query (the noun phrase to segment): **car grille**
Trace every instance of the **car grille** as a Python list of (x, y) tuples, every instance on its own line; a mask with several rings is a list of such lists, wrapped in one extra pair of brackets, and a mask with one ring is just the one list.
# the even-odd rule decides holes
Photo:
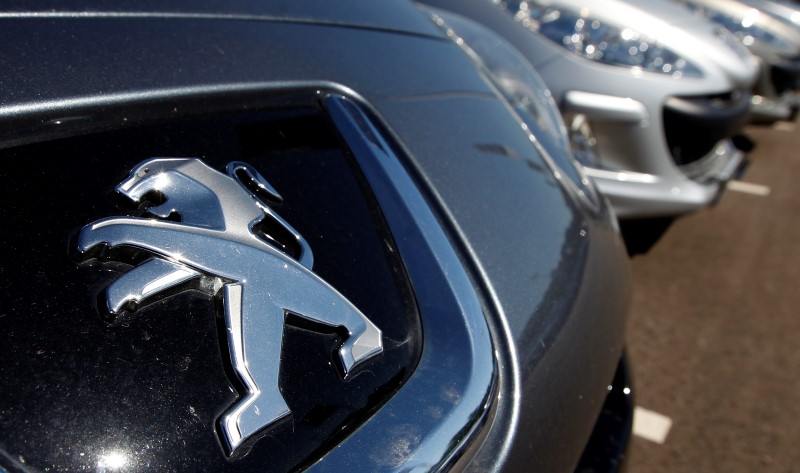
[[(108, 455), (121, 455), (120, 446), (130, 450), (127, 461), (143, 470), (228, 471), (232, 469), (285, 471), (310, 465), (366, 421), (413, 373), (421, 354), (422, 330), (417, 301), (384, 214), (360, 168), (329, 115), (318, 90), (173, 101), (168, 108), (158, 104), (129, 106), (107, 121), (65, 120), (44, 132), (32, 121), (28, 132), (19, 133), (0, 152), (4, 163), (0, 178), (5, 197), (0, 216), (14, 228), (1, 234), (3, 330), (0, 334), (0, 431), (14, 434), (3, 439), (5, 452), (24, 452), (26, 468), (75, 471), (96, 466)], [(283, 422), (253, 444), (249, 452), (232, 462), (226, 458), (214, 433), (219, 416), (243, 391), (226, 360), (225, 331), (219, 300), (191, 287), (139, 308), (134, 314), (110, 322), (97, 307), (106, 286), (148, 255), (136, 254), (112, 264), (78, 264), (69, 257), (70, 241), (84, 224), (113, 215), (142, 216), (142, 209), (121, 206), (112, 188), (138, 163), (154, 156), (197, 157), (219, 171), (232, 161), (243, 161), (257, 169), (284, 197), (274, 210), (304, 237), (315, 254), (313, 271), (344, 295), (383, 331), (384, 351), (365, 372), (345, 381), (330, 363), (342, 336), (340, 329), (305, 326), (287, 314), (281, 355), (280, 389), (292, 413), (292, 422)], [(81, 453), (84, 444), (102, 450)]]
[(747, 120), (749, 105), (749, 93), (738, 91), (716, 95), (671, 97), (667, 99), (663, 109), (664, 130), (669, 150), (675, 163), (681, 166), (697, 161), (706, 156), (712, 151), (720, 140), (730, 137), (742, 127)]

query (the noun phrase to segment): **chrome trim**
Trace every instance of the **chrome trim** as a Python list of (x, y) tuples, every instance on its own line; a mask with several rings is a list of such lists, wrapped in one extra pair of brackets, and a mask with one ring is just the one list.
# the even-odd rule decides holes
[(751, 98), (750, 112), (752, 117), (752, 121), (757, 123), (765, 121), (791, 120), (797, 108), (800, 107), (800, 100), (795, 92), (788, 92), (776, 97), (771, 97), (760, 95), (753, 95)]
[[(305, 245), (298, 261), (275, 248), (253, 232), (254, 225), (266, 219), (272, 219), (305, 244), (299, 234), (252, 194), (251, 190), (273, 189), (256, 171), (241, 162), (228, 167), (233, 176), (225, 175), (192, 158), (155, 158), (143, 162), (132, 170), (128, 179), (116, 187), (119, 193), (133, 203), (145, 203), (149, 196), (163, 197), (164, 201), (150, 207), (148, 213), (159, 218), (109, 217), (85, 226), (78, 236), (78, 250), (88, 258), (98, 249), (131, 247), (146, 251), (157, 257), (130, 270), (109, 286), (107, 292), (110, 308), (118, 309), (195, 278), (203, 277), (202, 289), (211, 294), (222, 294), (230, 358), (234, 370), (245, 390), (220, 418), (220, 438), (232, 456), (243, 443), (291, 414), (279, 388), (279, 372), (285, 315), (289, 313), (329, 326), (346, 328), (347, 336), (337, 351), (345, 378), (369, 359), (382, 352), (382, 332), (343, 296), (310, 270), (311, 250)], [(181, 217), (180, 223), (162, 220), (176, 214)], [(241, 183), (236, 170), (244, 170), (247, 181)]]
[(300, 253), (297, 257), (298, 262), (308, 270), (312, 270), (313, 264), (313, 253), (303, 236), (280, 216), (266, 205), (268, 202), (283, 203), (283, 198), (258, 171), (247, 163), (239, 162), (230, 162), (226, 168), (228, 175), (237, 181), (249, 193), (256, 203), (269, 218), (275, 221), (289, 233), (300, 249)]
[(734, 176), (744, 159), (744, 153), (735, 147), (733, 143), (729, 138), (720, 142), (704, 157), (694, 162), (684, 165), (678, 167), (682, 172), (692, 179), (701, 182), (727, 182)]
[(645, 106), (634, 99), (579, 91), (567, 91), (564, 96), (564, 112), (585, 114), (593, 118), (633, 123), (642, 123), (648, 121), (649, 115)]
[(134, 311), (145, 300), (193, 279), (201, 277), (202, 274), (183, 265), (162, 259), (152, 259), (142, 264), (134, 270), (125, 273), (110, 284), (106, 290), (107, 309), (111, 315), (117, 315), (124, 311)]
[(596, 168), (586, 167), (585, 171), (588, 176), (598, 179), (604, 179), (622, 182), (632, 182), (646, 184), (652, 184), (657, 182), (660, 180), (659, 176), (651, 174), (632, 172), (634, 171), (613, 171), (600, 169)]
[(480, 301), (463, 265), (440, 223), (397, 155), (367, 113), (351, 99), (332, 94), (325, 101), (328, 111), (365, 175), (383, 211), (409, 274), (423, 319), (424, 343), (421, 359), (414, 373), (405, 384), (372, 418), (310, 469), (319, 472), (326, 471), (337, 472), (357, 469), (376, 472), (435, 471), (450, 468), (484, 426), (493, 405), (497, 372), (492, 341)]

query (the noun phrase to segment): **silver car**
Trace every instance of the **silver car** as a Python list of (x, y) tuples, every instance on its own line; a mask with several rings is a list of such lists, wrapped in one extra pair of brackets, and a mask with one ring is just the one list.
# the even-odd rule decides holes
[(792, 0), (744, 0), (745, 3), (754, 7), (763, 12), (774, 16), (783, 21), (800, 27), (800, 4)]
[(793, 3), (764, 0), (679, 0), (701, 16), (708, 18), (729, 30), (759, 59), (760, 67), (759, 78), (755, 86), (752, 106), (753, 120), (762, 122), (792, 119), (797, 112), (798, 102), (795, 91), (800, 85), (800, 11), (800, 7)]
[(529, 59), (547, 83), (565, 118), (576, 154), (601, 191), (608, 197), (620, 218), (673, 216), (699, 209), (713, 202), (744, 159), (729, 139), (746, 120), (751, 88), (757, 74), (757, 62), (734, 36), (722, 28), (687, 12), (682, 6), (666, 1), (649, 1), (645, 5), (619, 0), (540, 0), (534, 1), (424, 0), (429, 4), (467, 16), (500, 33)]

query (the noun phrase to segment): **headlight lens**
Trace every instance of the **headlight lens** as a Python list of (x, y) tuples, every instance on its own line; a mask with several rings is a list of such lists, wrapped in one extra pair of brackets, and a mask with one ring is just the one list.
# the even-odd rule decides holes
[(613, 26), (604, 21), (584, 16), (578, 12), (563, 7), (545, 6), (531, 0), (526, 1), (514, 0), (502, 1), (494, 0), (514, 15), (515, 19), (528, 29), (539, 33), (563, 47), (588, 59), (612, 65), (629, 67), (647, 71), (671, 75), (676, 78), (685, 77), (703, 77), (702, 71), (691, 62), (658, 43), (655, 39), (647, 37), (634, 29)]
[(762, 13), (758, 10), (754, 8), (749, 9), (743, 16), (736, 16), (732, 14), (714, 9), (708, 6), (701, 5), (689, 0), (681, 0), (684, 4), (697, 14), (701, 15), (722, 26), (731, 32), (743, 42), (747, 46), (751, 46), (760, 41), (774, 46), (781, 49), (789, 49), (793, 48), (792, 44), (783, 38), (757, 26), (756, 21)]

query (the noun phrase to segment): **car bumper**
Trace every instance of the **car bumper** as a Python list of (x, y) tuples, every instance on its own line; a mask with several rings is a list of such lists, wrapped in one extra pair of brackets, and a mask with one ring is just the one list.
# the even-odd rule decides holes
[(681, 172), (671, 176), (665, 176), (625, 171), (612, 171), (595, 168), (586, 168), (586, 174), (593, 178), (600, 191), (608, 198), (619, 218), (642, 218), (675, 215), (695, 211), (715, 202), (725, 188), (724, 184), (734, 177), (744, 162), (744, 154), (735, 148), (731, 142), (727, 140), (719, 143), (717, 147), (704, 158), (688, 165), (680, 167)]
[(734, 91), (732, 93), (700, 96), (672, 96), (667, 99), (663, 108), (664, 131), (671, 157), (679, 167), (707, 159), (709, 154), (714, 155), (720, 141), (732, 136), (744, 126), (748, 119), (751, 96), (750, 92)]
[(771, 123), (777, 121), (794, 121), (800, 107), (800, 100), (795, 92), (787, 91), (779, 96), (773, 97), (754, 95), (751, 100), (750, 113), (752, 123)]

